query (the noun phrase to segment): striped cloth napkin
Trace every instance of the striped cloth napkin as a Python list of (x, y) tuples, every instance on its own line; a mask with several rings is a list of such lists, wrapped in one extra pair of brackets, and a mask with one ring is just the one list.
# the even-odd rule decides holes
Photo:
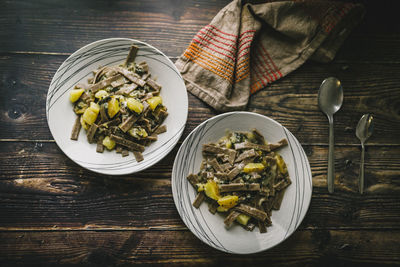
[(324, 1), (287, 1), (271, 2), (253, 5), (241, 0), (234, 0), (220, 11), (211, 22), (197, 33), (184, 53), (180, 56), (175, 64), (183, 76), (188, 90), (218, 111), (240, 110), (246, 108), (250, 95), (266, 87), (271, 83), (285, 76), (309, 59), (327, 63), (333, 59), (338, 49), (350, 32), (363, 17), (364, 9), (362, 5), (358, 4)]

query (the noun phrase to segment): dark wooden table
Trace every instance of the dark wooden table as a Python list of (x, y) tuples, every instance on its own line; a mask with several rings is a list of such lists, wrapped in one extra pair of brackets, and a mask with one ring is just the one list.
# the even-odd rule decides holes
[[(135, 1), (100, 1), (2, 0), (0, 4), (0, 251), (0, 266), (71, 264), (93, 265), (142, 264), (210, 264), (224, 266), (230, 264), (340, 266), (397, 265), (400, 261), (400, 32), (397, 10), (392, 2), (365, 2), (367, 9), (366, 17), (347, 40), (332, 63), (326, 64), (308, 62), (294, 72), (253, 96), (248, 109), (279, 121), (295, 135), (304, 147), (311, 165), (314, 189), (310, 208), (301, 226), (289, 239), (271, 250), (254, 255), (241, 256), (229, 255), (210, 248), (197, 239), (183, 224), (174, 206), (171, 190), (171, 168), (181, 141), (168, 156), (152, 168), (136, 174), (119, 177), (111, 177), (90, 172), (73, 163), (60, 151), (49, 131), (45, 115), (45, 100), (50, 80), (61, 63), (75, 50), (95, 40), (112, 37), (125, 37), (139, 39), (159, 48), (174, 60), (179, 56), (199, 29), (210, 22), (213, 16), (230, 1), (203, 0)], [(336, 157), (335, 194), (328, 194), (326, 189), (328, 125), (327, 119), (318, 109), (317, 94), (320, 83), (328, 76), (336, 76), (343, 82), (345, 97), (343, 108), (335, 115)], [(374, 113), (376, 125), (374, 134), (367, 143), (365, 174), (366, 194), (360, 195), (357, 188), (361, 147), (355, 136), (355, 127), (361, 115), (368, 112)], [(189, 93), (189, 116), (181, 142), (201, 121), (218, 114)]]

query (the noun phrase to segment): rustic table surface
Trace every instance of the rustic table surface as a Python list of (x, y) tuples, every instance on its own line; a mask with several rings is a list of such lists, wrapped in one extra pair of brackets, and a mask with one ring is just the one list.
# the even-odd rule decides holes
[[(310, 207), (304, 221), (293, 235), (275, 248), (255, 255), (242, 256), (225, 254), (202, 243), (183, 224), (174, 205), (171, 189), (171, 171), (174, 158), (181, 142), (198, 124), (217, 113), (189, 93), (188, 122), (181, 140), (172, 152), (154, 167), (136, 174), (116, 177), (95, 174), (80, 167), (65, 156), (57, 146), (48, 128), (45, 113), (45, 100), (50, 80), (61, 63), (72, 53), (84, 45), (103, 38), (126, 37), (144, 41), (159, 48), (174, 61), (186, 47), (195, 33), (210, 21), (229, 1), (201, 0), (94, 1), (4, 0), (0, 2), (0, 199), (0, 266), (53, 264), (112, 265), (135, 263), (144, 264), (254, 264), (330, 266), (357, 265), (395, 265), (400, 263), (400, 33), (396, 8), (366, 1), (367, 15), (339, 51), (335, 60), (328, 64), (308, 62), (291, 74), (254, 95), (247, 110), (269, 116), (287, 127), (301, 142), (309, 158), (313, 177), (313, 193)], [(326, 181), (328, 141), (328, 121), (318, 108), (317, 94), (320, 83), (328, 76), (336, 76), (343, 82), (345, 98), (342, 108), (335, 116), (336, 158), (335, 194), (328, 194)], [(368, 112), (375, 115), (375, 132), (366, 145), (365, 181), (366, 191), (363, 196), (358, 193), (358, 180), (360, 157), (360, 146), (355, 134), (355, 128), (361, 115)]]

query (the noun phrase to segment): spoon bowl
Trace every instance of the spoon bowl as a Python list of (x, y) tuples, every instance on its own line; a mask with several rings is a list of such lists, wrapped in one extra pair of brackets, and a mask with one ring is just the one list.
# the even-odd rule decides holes
[(343, 89), (341, 83), (338, 79), (333, 77), (329, 77), (323, 81), (320, 87), (318, 97), (318, 101), (319, 107), (327, 116), (332, 115), (338, 111), (341, 107), (343, 102)]
[(363, 194), (364, 188), (364, 163), (365, 147), (364, 145), (366, 141), (372, 134), (374, 126), (373, 123), (373, 116), (370, 114), (364, 114), (359, 121), (357, 125), (356, 131), (356, 135), (359, 140), (360, 140), (362, 148), (360, 165), (359, 186), (359, 190), (361, 194)]
[(334, 142), (333, 119), (333, 115), (341, 108), (343, 101), (343, 89), (341, 83), (338, 79), (333, 77), (329, 77), (323, 81), (320, 87), (318, 95), (318, 105), (322, 112), (326, 114), (329, 122), (329, 141), (328, 164), (328, 176), (327, 180), (329, 193), (333, 193), (334, 189)]
[(368, 138), (372, 135), (374, 126), (373, 123), (373, 116), (370, 114), (364, 114), (359, 121), (357, 125), (356, 132), (356, 134), (357, 138), (362, 142), (360, 143), (365, 143)]

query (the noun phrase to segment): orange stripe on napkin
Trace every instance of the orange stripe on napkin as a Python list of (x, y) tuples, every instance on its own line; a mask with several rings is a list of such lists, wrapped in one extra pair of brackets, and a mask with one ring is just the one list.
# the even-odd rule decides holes
[[(214, 60), (213, 58), (209, 56), (204, 53), (200, 53), (192, 48), (193, 47), (188, 47), (188, 51), (189, 51), (196, 57), (198, 57), (202, 59), (211, 65), (215, 69), (220, 71), (225, 70), (227, 75), (232, 76), (233, 74), (233, 68), (227, 67)], [(225, 73), (224, 71), (223, 73)]]
[(185, 57), (191, 60), (201, 67), (214, 73), (215, 74), (231, 83), (233, 83), (232, 80), (232, 76), (228, 77), (218, 71), (219, 70), (210, 65), (206, 62), (202, 61), (201, 59), (197, 58), (190, 53), (191, 52), (186, 51), (184, 54)]

